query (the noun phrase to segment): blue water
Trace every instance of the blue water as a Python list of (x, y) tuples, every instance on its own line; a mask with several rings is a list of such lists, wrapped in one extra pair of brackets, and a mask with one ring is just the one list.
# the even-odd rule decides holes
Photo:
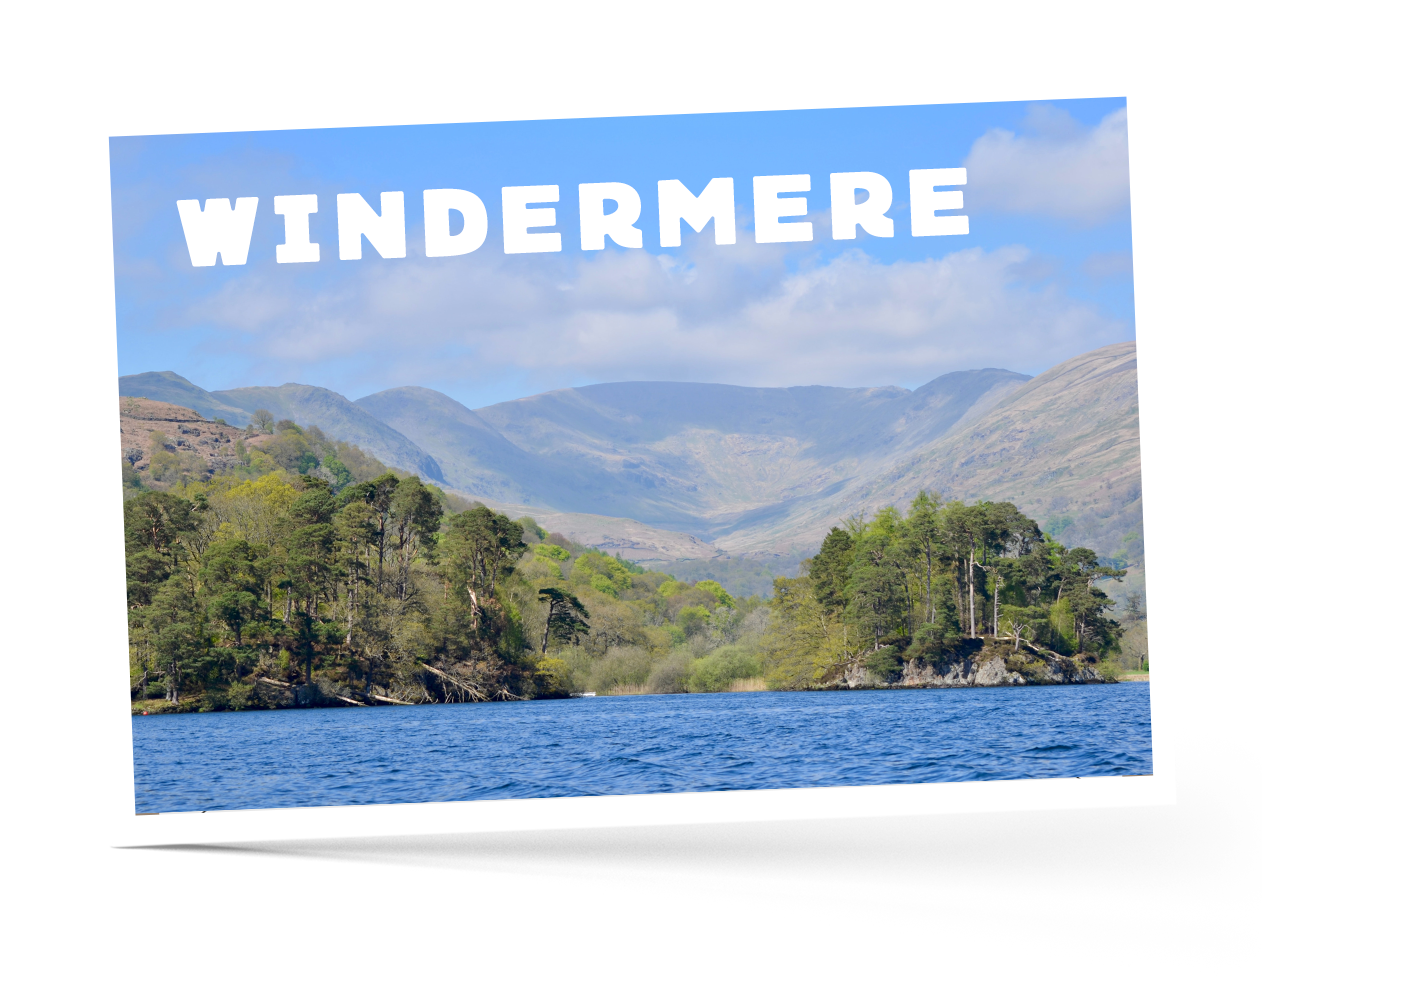
[(137, 811), (158, 812), (513, 798), (1147, 774), (1153, 769), (1148, 683), (956, 690), (693, 694), (427, 706), (266, 711), (153, 716), (133, 718)]

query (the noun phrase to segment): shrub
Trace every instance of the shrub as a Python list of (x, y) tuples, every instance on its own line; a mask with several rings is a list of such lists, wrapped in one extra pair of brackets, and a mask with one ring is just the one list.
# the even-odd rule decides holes
[(224, 690), (216, 689), (209, 689), (202, 695), (198, 711), (204, 713), (225, 710), (228, 705), (228, 696)]
[(569, 695), (573, 691), (574, 683), (571, 667), (563, 658), (546, 657), (536, 661), (534, 673), (535, 690), (538, 697), (561, 697)]
[(620, 594), (620, 590), (616, 587), (608, 577), (600, 574), (596, 574), (591, 577), (590, 586), (595, 590), (613, 598), (618, 598)]
[(651, 668), (650, 654), (644, 649), (634, 646), (614, 646), (601, 658), (592, 662), (589, 688), (597, 692), (605, 692), (620, 684), (641, 684), (646, 682)]
[(248, 708), (251, 704), (253, 694), (252, 687), (248, 684), (241, 682), (235, 682), (230, 685), (226, 695), (228, 708), (237, 712)]
[(735, 607), (735, 600), (725, 589), (721, 584), (714, 580), (705, 579), (696, 583), (695, 588), (710, 593), (715, 599), (719, 606), (731, 609)]
[(920, 625), (916, 631), (904, 655), (909, 658), (923, 658), (936, 662), (944, 651), (955, 647), (962, 637), (957, 628), (946, 619), (940, 623), (928, 623)]
[(648, 693), (682, 693), (687, 691), (691, 668), (693, 660), (688, 650), (677, 649), (663, 659), (657, 661), (651, 670), (646, 682)]
[(762, 666), (757, 656), (737, 646), (724, 646), (695, 661), (690, 671), (688, 686), (690, 692), (722, 692), (728, 690), (735, 680), (755, 678), (762, 676)]
[(889, 682), (897, 678), (902, 670), (901, 654), (895, 646), (885, 645), (878, 650), (867, 655), (863, 663), (866, 669), (874, 676), (883, 681)]
[(701, 606), (689, 606), (682, 609), (677, 616), (676, 623), (687, 639), (697, 634), (703, 633), (710, 620), (710, 612)]

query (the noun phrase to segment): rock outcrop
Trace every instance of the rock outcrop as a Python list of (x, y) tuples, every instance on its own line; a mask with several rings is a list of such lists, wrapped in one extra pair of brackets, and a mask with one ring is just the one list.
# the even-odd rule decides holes
[(892, 681), (881, 678), (860, 663), (848, 667), (836, 683), (837, 688), (857, 689), (872, 688), (979, 687), (1105, 683), (1115, 681), (1104, 676), (1097, 668), (1097, 659), (1089, 654), (1067, 657), (1049, 650), (1027, 645), (1015, 650), (1010, 643), (986, 640), (981, 649), (948, 653), (939, 660), (918, 659), (905, 662), (898, 679)]

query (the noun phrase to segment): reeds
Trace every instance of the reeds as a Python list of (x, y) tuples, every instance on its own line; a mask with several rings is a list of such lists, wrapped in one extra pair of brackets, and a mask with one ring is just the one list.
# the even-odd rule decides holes
[(730, 684), (728, 692), (757, 692), (766, 691), (767, 687), (765, 679), (761, 677), (749, 677), (747, 678), (735, 678)]
[(602, 692), (602, 695), (646, 695), (651, 692), (645, 683), (621, 683), (614, 685), (608, 689)]
[[(650, 689), (646, 683), (618, 683), (604, 690), (599, 691), (599, 695), (607, 696), (626, 695), (648, 695), (662, 691)], [(759, 692), (766, 691), (768, 687), (764, 678), (760, 677), (749, 677), (733, 679), (725, 692)]]

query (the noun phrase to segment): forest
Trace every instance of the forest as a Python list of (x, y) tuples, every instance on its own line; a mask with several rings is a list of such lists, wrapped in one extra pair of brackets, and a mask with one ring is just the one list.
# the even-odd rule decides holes
[(130, 680), (134, 713), (304, 706), (364, 706), (552, 698), (572, 695), (830, 688), (862, 669), (874, 685), (896, 685), (906, 667), (985, 645), (1032, 646), (1109, 665), (1120, 649), (1121, 628), (1103, 584), (1123, 577), (1088, 549), (1063, 547), (1010, 503), (947, 501), (923, 491), (907, 506), (839, 522), (794, 577), (775, 577), (771, 596), (736, 597), (714, 580), (687, 582), (545, 532), (532, 518), (511, 518), (385, 466), (353, 447), (262, 412), (239, 436), (234, 459), (204, 467), (155, 456), (142, 474), (123, 460)]

